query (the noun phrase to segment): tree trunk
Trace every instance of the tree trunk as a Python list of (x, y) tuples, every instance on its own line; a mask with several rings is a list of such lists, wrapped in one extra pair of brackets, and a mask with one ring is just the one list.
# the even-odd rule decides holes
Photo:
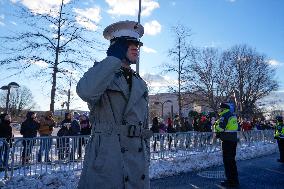
[(178, 55), (178, 61), (179, 65), (178, 74), (178, 96), (179, 112), (179, 117), (181, 117), (181, 108), (182, 110), (181, 105), (182, 107), (181, 102), (181, 57), (180, 55), (181, 51), (180, 47), (181, 48), (180, 44), (181, 42), (179, 37)]
[(63, 4), (63, 0), (62, 1), (61, 5), (59, 14), (60, 13), (58, 21), (57, 41), (57, 45), (55, 51), (55, 60), (53, 69), (52, 78), (52, 83), (51, 96), (50, 111), (54, 113), (54, 109), (55, 99), (57, 78), (58, 68), (59, 57), (60, 49), (60, 42), (61, 30), (62, 12)]

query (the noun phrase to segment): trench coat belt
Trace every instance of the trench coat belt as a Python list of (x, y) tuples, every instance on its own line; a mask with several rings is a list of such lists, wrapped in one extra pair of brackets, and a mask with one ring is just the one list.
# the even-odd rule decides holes
[(122, 124), (121, 126), (116, 129), (117, 134), (122, 134), (120, 135), (126, 136), (131, 138), (136, 137), (142, 137), (142, 131), (143, 129), (141, 125), (127, 124)]
[[(104, 125), (101, 125), (100, 126), (100, 127), (94, 128), (94, 132), (92, 132), (92, 135), (97, 134), (118, 134), (124, 136), (126, 136), (132, 138), (142, 138), (147, 139), (151, 138), (153, 134), (151, 130), (143, 128), (143, 125), (139, 124), (133, 125), (135, 124), (121, 124), (119, 125), (114, 125), (111, 127), (105, 127), (109, 129), (105, 129)], [(104, 124), (107, 126), (109, 126), (108, 124)]]
[(152, 132), (151, 131), (146, 129), (142, 127), (142, 125), (127, 124), (123, 124), (119, 126), (121, 127), (117, 127), (115, 130), (116, 133), (122, 135), (122, 136), (126, 136), (130, 138), (142, 138), (146, 139), (151, 138), (152, 134)]

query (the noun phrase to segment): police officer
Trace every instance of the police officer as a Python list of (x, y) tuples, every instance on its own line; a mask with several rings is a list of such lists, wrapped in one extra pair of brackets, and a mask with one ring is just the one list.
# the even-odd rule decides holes
[(145, 81), (136, 73), (130, 68), (130, 64), (135, 64), (138, 59), (139, 48), (142, 44), (138, 38), (141, 38), (144, 32), (143, 26), (133, 21), (121, 21), (108, 26), (104, 31), (104, 37), (110, 41), (110, 45), (107, 51), (107, 57), (100, 62), (95, 63), (93, 67), (88, 70), (80, 80), (77, 85), (77, 93), (84, 101), (88, 102), (94, 120), (91, 138), (86, 148), (86, 153), (83, 168), (78, 186), (78, 188), (83, 189), (99, 188), (136, 189), (150, 189), (149, 174), (150, 153), (149, 146), (149, 140), (151, 133), (148, 127), (148, 91)]
[(276, 160), (279, 162), (284, 163), (284, 130), (283, 117), (281, 116), (276, 116), (276, 122), (274, 138), (277, 139), (278, 146), (280, 154), (280, 159)]
[(237, 134), (238, 128), (237, 117), (233, 114), (232, 109), (229, 103), (221, 103), (219, 109), (220, 107), (220, 111), (219, 113), (220, 117), (214, 124), (214, 132), (215, 130), (217, 136), (222, 142), (222, 146), (223, 160), (225, 171), (226, 180), (222, 181), (221, 184), (222, 186), (231, 187), (236, 187), (239, 185), (238, 174), (235, 158), (236, 154), (237, 140), (238, 142)]

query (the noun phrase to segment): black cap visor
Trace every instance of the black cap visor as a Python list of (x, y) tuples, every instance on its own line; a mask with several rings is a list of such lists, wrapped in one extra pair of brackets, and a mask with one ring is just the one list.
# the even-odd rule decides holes
[(121, 36), (123, 37), (118, 37), (111, 40), (111, 44), (114, 40), (115, 42), (118, 38), (122, 38), (125, 39), (128, 43), (128, 45), (133, 44), (134, 44), (139, 47), (143, 46), (143, 43), (137, 40), (136, 38), (127, 36)]

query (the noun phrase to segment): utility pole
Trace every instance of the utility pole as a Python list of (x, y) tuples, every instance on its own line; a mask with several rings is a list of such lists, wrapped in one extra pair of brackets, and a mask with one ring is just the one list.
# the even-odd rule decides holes
[[(140, 48), (138, 52), (139, 54), (138, 55), (138, 59), (136, 63), (136, 72), (139, 73), (139, 69), (140, 55)], [(138, 19), (138, 24), (140, 24), (141, 10), (141, 0), (139, 0), (139, 4)]]
[(67, 100), (67, 105), (66, 103), (67, 108), (67, 112), (69, 112), (70, 108), (70, 97), (72, 82), (72, 74), (71, 72), (69, 83), (69, 87), (67, 97), (68, 97)]
[(179, 66), (178, 73), (178, 96), (179, 112), (179, 117), (181, 117), (181, 54), (180, 56), (181, 48), (181, 40), (179, 36), (178, 43), (178, 62)]

